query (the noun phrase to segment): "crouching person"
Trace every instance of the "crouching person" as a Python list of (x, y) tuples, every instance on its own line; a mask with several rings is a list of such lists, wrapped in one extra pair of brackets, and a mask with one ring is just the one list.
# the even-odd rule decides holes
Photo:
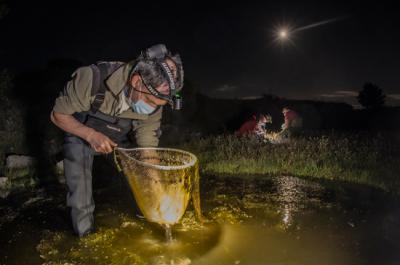
[(70, 81), (68, 81), (55, 102), (51, 115), (52, 122), (66, 133), (63, 149), (64, 153), (64, 171), (68, 188), (67, 204), (71, 209), (71, 217), (74, 230), (80, 237), (95, 231), (94, 214), (95, 205), (92, 194), (92, 167), (94, 155), (109, 154), (118, 146), (127, 146), (130, 142), (127, 136), (132, 130), (135, 135), (136, 144), (140, 147), (157, 147), (163, 106), (167, 104), (176, 105), (174, 100), (183, 85), (183, 72), (182, 63), (178, 54), (172, 55), (163, 44), (158, 44), (145, 50), (135, 59), (127, 63), (117, 62), (102, 62), (92, 65), (79, 68), (74, 72)]

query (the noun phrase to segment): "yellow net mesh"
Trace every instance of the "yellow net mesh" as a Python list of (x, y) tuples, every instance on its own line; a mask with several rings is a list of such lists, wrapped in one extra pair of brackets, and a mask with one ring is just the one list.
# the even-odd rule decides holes
[(125, 175), (133, 194), (140, 209), (147, 220), (164, 225), (168, 226), (179, 222), (186, 210), (190, 198), (192, 198), (193, 205), (198, 218), (201, 218), (198, 161), (195, 155), (185, 151), (177, 149), (165, 148), (137, 148), (129, 149), (117, 148), (114, 153), (116, 162)]

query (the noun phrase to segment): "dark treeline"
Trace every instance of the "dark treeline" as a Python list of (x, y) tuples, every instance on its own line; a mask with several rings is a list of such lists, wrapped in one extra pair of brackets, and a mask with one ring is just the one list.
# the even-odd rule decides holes
[(369, 130), (373, 131), (386, 130), (395, 130), (400, 129), (400, 107), (383, 107), (379, 109), (354, 109), (351, 105), (344, 103), (325, 102), (306, 100), (289, 100), (271, 95), (264, 95), (262, 98), (249, 100), (229, 99), (217, 99), (208, 97), (205, 95), (197, 94), (192, 98), (185, 98), (184, 104), (189, 110), (174, 115), (180, 115), (182, 120), (193, 125), (204, 133), (228, 133), (233, 132), (240, 127), (243, 122), (255, 113), (267, 113), (271, 115), (273, 120), (273, 129), (279, 130), (283, 121), (282, 108), (287, 106), (293, 109), (303, 117), (303, 125), (305, 131), (313, 131), (336, 130), (350, 131)]

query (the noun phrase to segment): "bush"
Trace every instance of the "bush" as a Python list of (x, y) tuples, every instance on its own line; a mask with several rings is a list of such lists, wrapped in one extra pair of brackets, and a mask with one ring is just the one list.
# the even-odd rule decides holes
[(18, 102), (10, 98), (10, 93), (13, 88), (12, 77), (8, 71), (4, 70), (0, 73), (0, 162), (0, 171), (4, 173), (4, 163), (6, 154), (11, 153), (18, 153), (20, 154), (27, 153), (25, 134), (26, 130), (24, 122), (24, 107)]

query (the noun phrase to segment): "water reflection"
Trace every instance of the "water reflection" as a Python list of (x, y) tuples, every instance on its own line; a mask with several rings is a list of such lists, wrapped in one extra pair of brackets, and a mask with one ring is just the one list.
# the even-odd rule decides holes
[(292, 212), (289, 205), (284, 205), (283, 214), (283, 218), (282, 220), (285, 227), (289, 227), (292, 223), (293, 219), (292, 221)]
[[(290, 176), (280, 176), (276, 178), (276, 189), (275, 200), (278, 202), (280, 211), (282, 216), (282, 227), (286, 229), (293, 225), (295, 213), (305, 209), (307, 204), (310, 204), (310, 196), (319, 197), (323, 193), (324, 189), (321, 185)], [(315, 201), (314, 199), (313, 203), (320, 203), (320, 200)]]

